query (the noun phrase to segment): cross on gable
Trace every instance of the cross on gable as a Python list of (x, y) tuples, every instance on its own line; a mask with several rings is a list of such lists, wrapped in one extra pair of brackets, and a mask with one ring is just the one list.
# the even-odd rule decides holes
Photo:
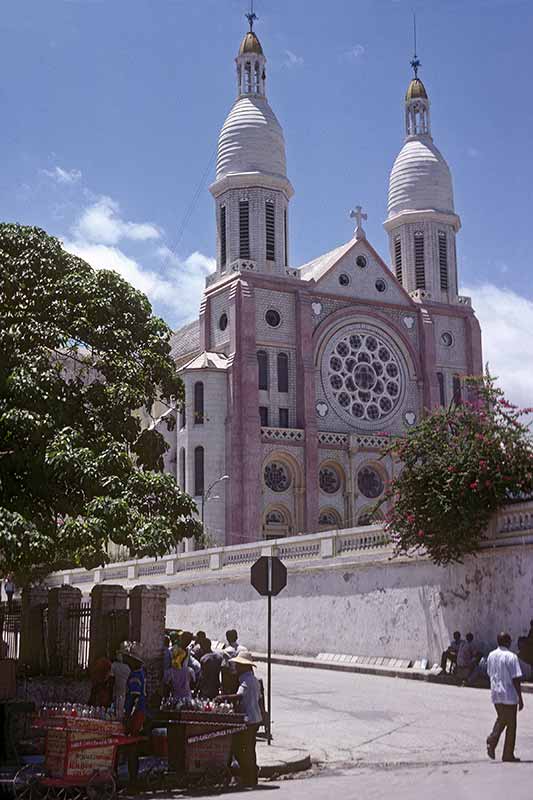
[(365, 236), (364, 228), (363, 230), (362, 225), (362, 221), (367, 221), (368, 215), (362, 211), (362, 206), (358, 205), (355, 209), (350, 211), (350, 218), (355, 219), (356, 223), (355, 235), (361, 238)]

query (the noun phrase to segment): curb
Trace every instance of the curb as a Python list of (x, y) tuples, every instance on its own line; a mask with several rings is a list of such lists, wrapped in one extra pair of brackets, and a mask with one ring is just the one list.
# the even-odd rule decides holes
[[(421, 670), (414, 668), (397, 668), (373, 665), (363, 665), (339, 662), (328, 662), (311, 657), (288, 656), (272, 655), (271, 660), (273, 664), (345, 672), (355, 674), (364, 674), (377, 676), (401, 678), (428, 682), (440, 685), (446, 685), (459, 686), (452, 680), (443, 679), (440, 674), (435, 674), (428, 670)], [(528, 694), (533, 693), (533, 683), (522, 683), (522, 692)], [(259, 654), (253, 653), (254, 659), (260, 662), (267, 662), (267, 654)], [(484, 688), (482, 687), (469, 687), (473, 688)]]
[(306, 755), (293, 761), (283, 761), (278, 763), (265, 766), (259, 766), (259, 777), (264, 778), (271, 778), (283, 775), (296, 773), (305, 771), (311, 768), (312, 764), (310, 755), (306, 753)]

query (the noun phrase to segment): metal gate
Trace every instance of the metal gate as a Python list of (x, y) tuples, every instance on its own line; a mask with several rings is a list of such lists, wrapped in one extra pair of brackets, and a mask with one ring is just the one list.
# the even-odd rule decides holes
[(19, 601), (12, 601), (11, 603), (3, 602), (0, 605), (0, 656), (4, 658), (19, 659), (20, 647), (21, 615), (21, 605)]
[(69, 609), (68, 615), (67, 636), (66, 656), (65, 673), (71, 675), (81, 670), (87, 669), (89, 662), (90, 632), (91, 606), (90, 601), (80, 603), (80, 606)]

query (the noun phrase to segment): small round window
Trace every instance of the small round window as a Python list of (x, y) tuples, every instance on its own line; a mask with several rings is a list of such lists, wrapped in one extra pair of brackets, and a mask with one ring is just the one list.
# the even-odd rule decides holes
[(281, 322), (281, 317), (278, 311), (273, 309), (269, 309), (265, 315), (265, 319), (268, 325), (272, 327), (278, 327)]
[(380, 496), (384, 490), (384, 483), (382, 478), (378, 471), (372, 467), (366, 466), (359, 470), (357, 477), (357, 486), (362, 495), (370, 499), (374, 499)]
[(444, 332), (441, 336), (441, 343), (446, 347), (451, 347), (453, 344), (453, 337), (451, 333), (449, 332)]
[(345, 273), (343, 273), (339, 275), (339, 284), (344, 287), (348, 286), (350, 283), (350, 277)]
[(377, 279), (375, 283), (376, 290), (381, 293), (385, 292), (387, 288), (387, 284), (386, 283), (383, 279)]
[(228, 323), (228, 317), (226, 313), (225, 312), (220, 316), (219, 323), (219, 328), (221, 331), (225, 331), (227, 327)]
[(365, 256), (363, 255), (359, 255), (356, 259), (356, 264), (359, 268), (364, 269), (367, 265), (367, 260)]
[(276, 492), (284, 492), (291, 486), (291, 476), (285, 465), (279, 462), (271, 462), (264, 468), (264, 481), (267, 487)]

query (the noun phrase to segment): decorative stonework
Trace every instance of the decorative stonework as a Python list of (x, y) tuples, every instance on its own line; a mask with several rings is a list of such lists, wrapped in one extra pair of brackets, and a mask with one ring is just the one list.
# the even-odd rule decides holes
[(415, 325), (415, 321), (414, 317), (410, 316), (406, 316), (404, 317), (403, 317), (402, 321), (407, 330), (412, 331)]
[(320, 316), (321, 313), (323, 308), (321, 303), (319, 302), (313, 302), (311, 305), (312, 311), (315, 316)]
[(319, 417), (323, 418), (327, 416), (329, 410), (328, 405), (324, 402), (320, 402), (316, 404), (316, 410)]
[(264, 468), (264, 479), (266, 486), (275, 492), (283, 492), (288, 490), (291, 485), (291, 476), (289, 470), (283, 463), (277, 462), (271, 462)]
[(263, 440), (290, 442), (300, 442), (304, 441), (304, 431), (301, 429), (281, 428), (265, 427), (261, 427), (261, 433)]
[(336, 445), (347, 446), (349, 441), (349, 435), (341, 433), (319, 432), (318, 437), (318, 441), (320, 445)]
[(335, 494), (340, 489), (341, 481), (339, 474), (335, 468), (327, 466), (321, 469), (319, 473), (319, 484), (322, 491), (328, 494)]
[(416, 415), (413, 411), (409, 411), (405, 413), (404, 418), (407, 425), (412, 426), (416, 423)]

